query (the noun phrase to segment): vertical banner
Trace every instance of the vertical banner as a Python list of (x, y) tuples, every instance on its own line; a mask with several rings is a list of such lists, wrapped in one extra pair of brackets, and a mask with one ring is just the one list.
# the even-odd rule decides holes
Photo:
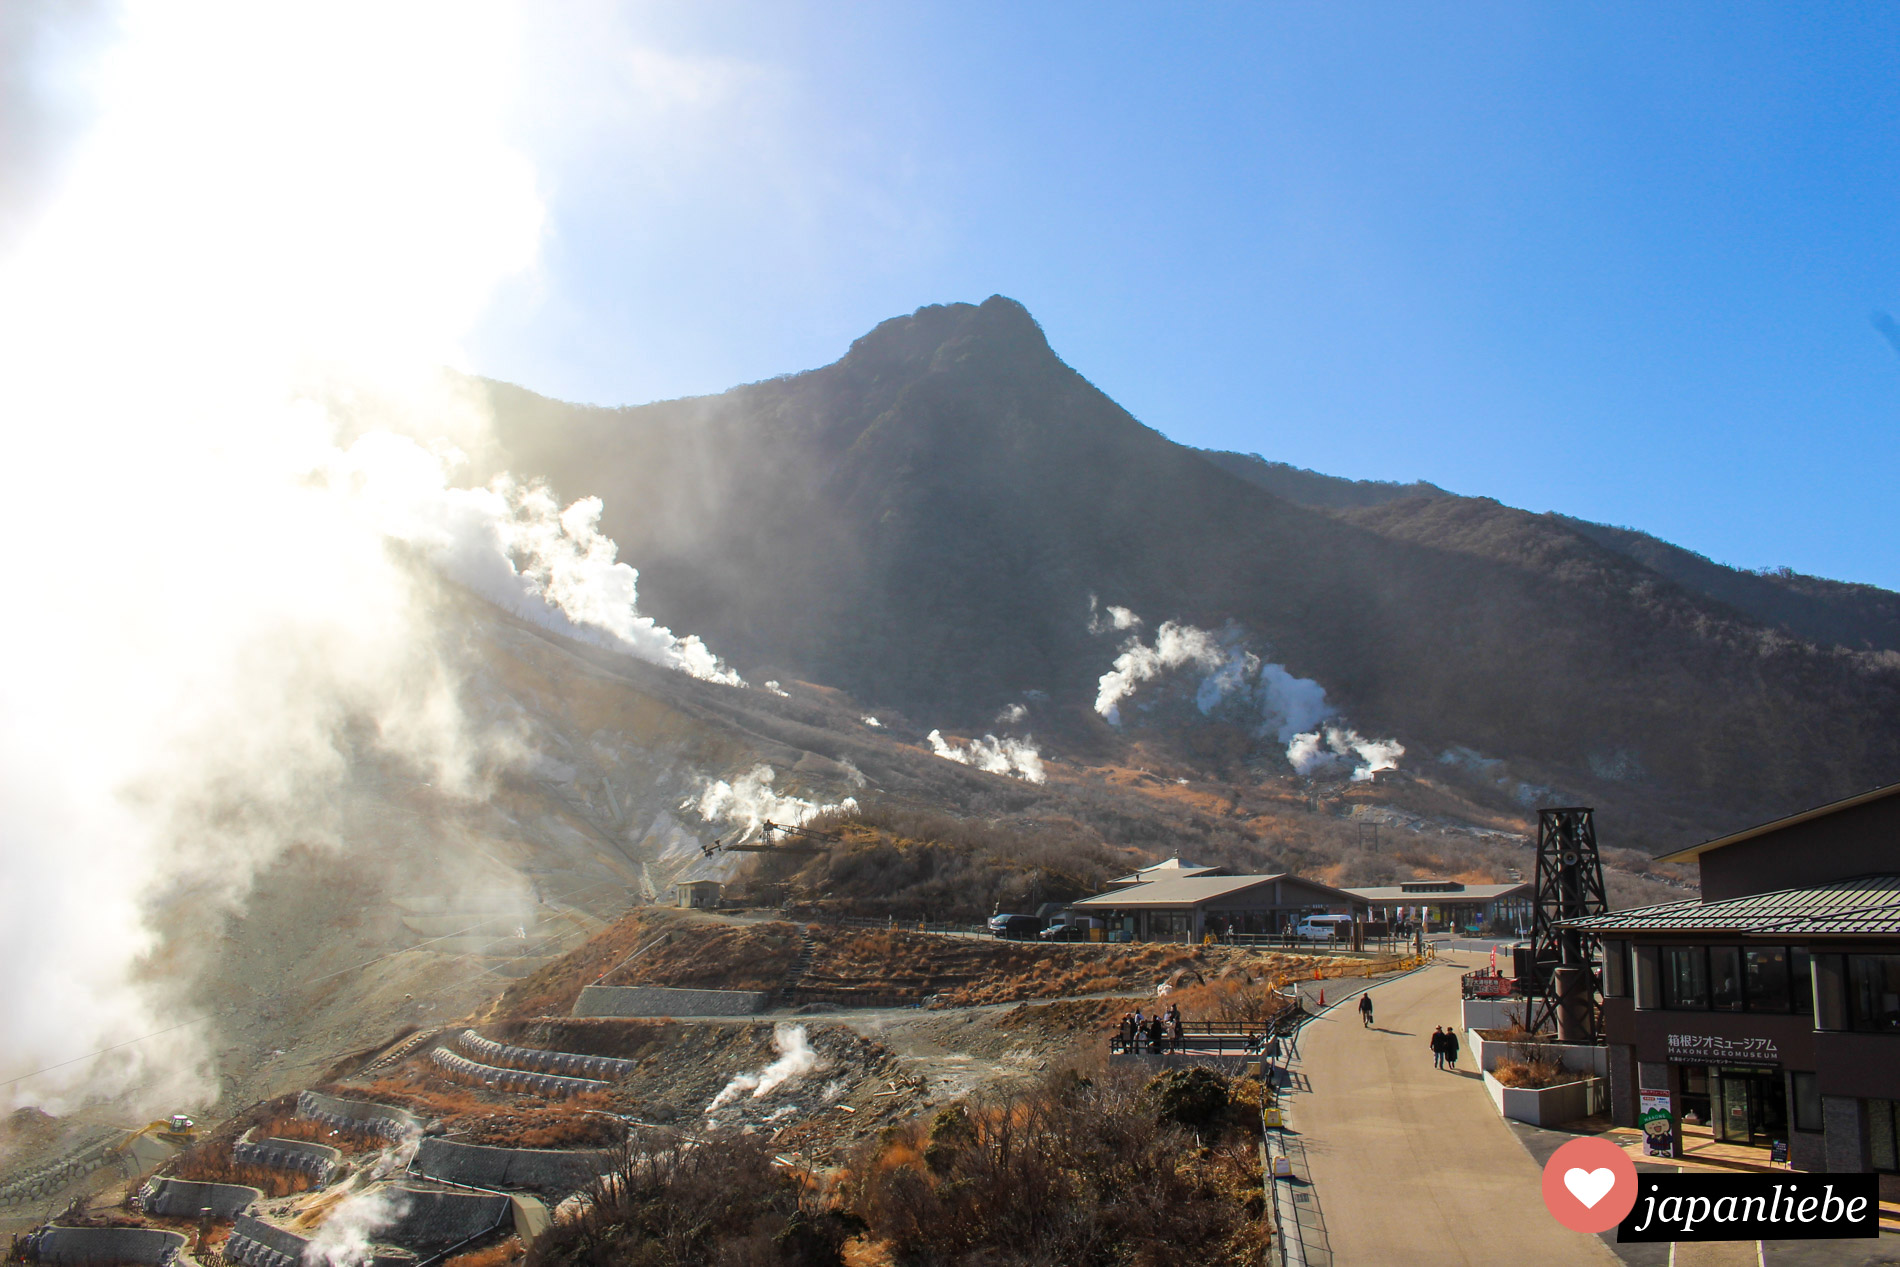
[(1674, 1125), (1670, 1107), (1670, 1095), (1643, 1093), (1640, 1098), (1639, 1126), (1643, 1132), (1645, 1156), (1673, 1156), (1674, 1140)]

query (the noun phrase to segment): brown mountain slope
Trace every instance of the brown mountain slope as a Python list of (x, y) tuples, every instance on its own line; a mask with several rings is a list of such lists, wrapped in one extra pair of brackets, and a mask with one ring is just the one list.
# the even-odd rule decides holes
[(1886, 657), (1817, 649), (1758, 626), (1735, 611), (1554, 523), (1474, 499), (1427, 499), (1330, 514), (1276, 497), (1143, 426), (1058, 359), (1021, 306), (996, 296), (982, 304), (933, 307), (881, 324), (830, 367), (709, 397), (616, 410), (569, 407), (502, 384), (492, 388), (507, 461), (568, 495), (601, 494), (608, 505), (603, 525), (642, 572), (643, 607), (666, 622), (698, 632), (743, 669), (769, 664), (931, 723), (974, 730), (1027, 691), (1050, 695), (1037, 732), (1091, 761), (1113, 753), (1121, 740), (1088, 709), (1117, 644), (1088, 630), (1090, 598), (1215, 629), (1233, 621), (1263, 653), (1320, 682), (1357, 726), (1401, 737), (1418, 754), (1461, 745), (1575, 776), (1573, 782), (1632, 781), (1714, 824), (1797, 807), (1900, 776), (1900, 670)]

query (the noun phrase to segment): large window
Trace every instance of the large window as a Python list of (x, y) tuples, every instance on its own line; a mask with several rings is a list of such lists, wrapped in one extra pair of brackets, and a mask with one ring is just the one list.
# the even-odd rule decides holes
[(1793, 1009), (1796, 1013), (1812, 1015), (1813, 1011), (1813, 983), (1809, 951), (1804, 948), (1793, 948), (1789, 954), (1789, 964), (1791, 999)]
[(1782, 947), (1751, 947), (1743, 951), (1748, 1009), (1755, 1011), (1788, 1012), (1790, 1005), (1787, 950)]
[(1848, 955), (1849, 992), (1853, 1009), (1852, 1023), (1855, 1030), (1887, 1032), (1900, 1032), (1900, 955)]
[(1741, 948), (1733, 946), (1716, 946), (1709, 949), (1710, 969), (1710, 1004), (1715, 1010), (1740, 1011), (1743, 1007)]
[(1681, 1009), (1706, 1009), (1709, 1004), (1709, 982), (1707, 948), (1699, 947), (1667, 947), (1663, 950), (1665, 1007)]
[[(1663, 1006), (1670, 1009), (1769, 1012), (1812, 1014), (1813, 1006), (1809, 956), (1805, 949), (1780, 946), (1718, 946), (1710, 947), (1661, 947)], [(1881, 1024), (1865, 1024), (1859, 1028), (1900, 1029), (1900, 1014), (1896, 1014), (1896, 991), (1900, 991), (1900, 956), (1860, 956), (1865, 960), (1893, 963), (1884, 988), (1888, 1020)], [(1875, 989), (1867, 997), (1874, 1000), (1882, 992)], [(1871, 1002), (1869, 1016), (1879, 1009)]]

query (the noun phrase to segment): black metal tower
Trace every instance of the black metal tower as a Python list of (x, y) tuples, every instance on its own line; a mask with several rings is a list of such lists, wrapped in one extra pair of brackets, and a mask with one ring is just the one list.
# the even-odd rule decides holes
[(1531, 936), (1531, 957), (1537, 1000), (1527, 1024), (1533, 1032), (1540, 1032), (1554, 1019), (1562, 1042), (1601, 1042), (1600, 1011), (1601, 984), (1595, 935), (1558, 927), (1563, 921), (1608, 913), (1592, 808), (1572, 807), (1540, 809)]

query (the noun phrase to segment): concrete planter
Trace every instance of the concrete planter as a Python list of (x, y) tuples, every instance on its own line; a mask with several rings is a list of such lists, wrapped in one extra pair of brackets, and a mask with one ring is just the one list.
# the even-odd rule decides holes
[(1502, 1117), (1544, 1127), (1554, 1127), (1589, 1116), (1592, 1107), (1593, 1091), (1600, 1080), (1593, 1077), (1544, 1089), (1507, 1087), (1486, 1071), (1483, 1076), (1486, 1087)]
[(1565, 1069), (1589, 1077), (1606, 1078), (1608, 1074), (1608, 1048), (1599, 1046), (1551, 1043), (1523, 1044), (1497, 1040), (1488, 1040), (1473, 1029), (1465, 1035), (1466, 1050), (1479, 1069), (1487, 1073), (1493, 1072), (1501, 1059), (1515, 1055), (1515, 1049), (1522, 1048), (1542, 1055), (1555, 1056)]
[(1535, 1001), (1521, 998), (1475, 998), (1461, 1001), (1462, 1028), (1466, 1030), (1508, 1028), (1514, 1023), (1524, 1024), (1528, 1019), (1526, 1013)]

